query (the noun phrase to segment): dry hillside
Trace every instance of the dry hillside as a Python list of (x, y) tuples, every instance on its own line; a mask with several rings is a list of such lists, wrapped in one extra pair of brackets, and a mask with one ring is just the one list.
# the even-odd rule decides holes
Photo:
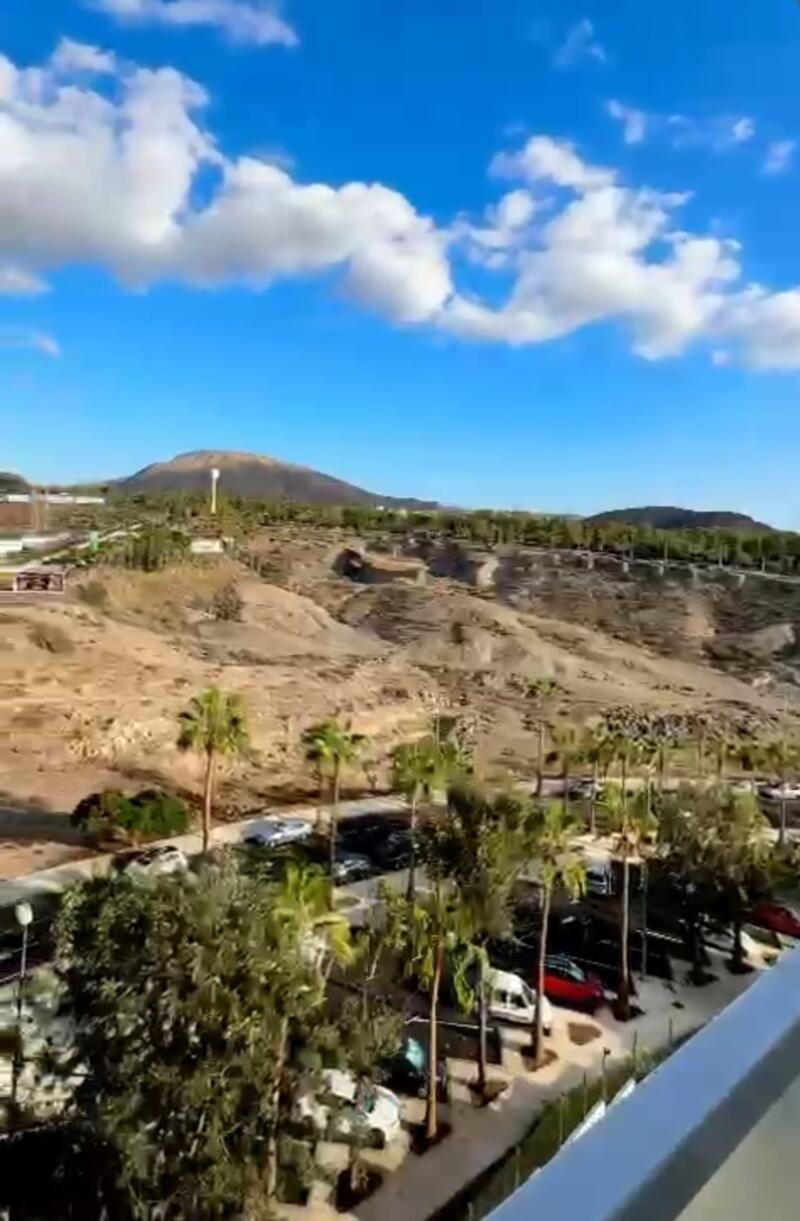
[[(163, 780), (196, 793), (199, 779), (197, 764), (174, 751), (176, 715), (191, 695), (212, 683), (243, 694), (251, 713), (253, 756), (226, 771), (222, 799), (232, 811), (309, 791), (312, 781), (303, 758), (301, 731), (335, 711), (372, 739), (371, 757), (353, 785), (384, 784), (386, 755), (393, 744), (425, 729), (435, 708), (462, 711), (483, 767), (493, 775), (529, 775), (535, 702), (530, 683), (546, 675), (560, 684), (546, 716), (590, 718), (615, 710), (641, 720), (665, 713), (688, 724), (700, 713), (736, 731), (772, 724), (785, 706), (793, 716), (792, 687), (775, 679), (793, 677), (795, 617), (800, 621), (800, 597), (793, 586), (778, 594), (756, 581), (738, 591), (713, 582), (549, 567), (531, 556), (484, 557), (441, 551), (390, 556), (360, 552), (350, 539), (273, 529), (253, 544), (246, 567), (232, 561), (193, 565), (149, 575), (102, 568), (62, 605), (0, 607), (0, 803), (14, 810), (64, 812), (96, 785)], [(215, 591), (235, 581), (245, 604), (240, 622), (219, 621), (211, 611)], [(59, 852), (40, 849), (40, 860), (52, 860)], [(6, 814), (6, 835), (20, 825)]]

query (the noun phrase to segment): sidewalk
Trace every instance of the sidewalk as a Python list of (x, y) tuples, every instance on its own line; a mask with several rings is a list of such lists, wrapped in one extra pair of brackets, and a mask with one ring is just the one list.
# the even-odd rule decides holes
[[(472, 1179), (495, 1162), (522, 1138), (545, 1103), (582, 1082), (585, 1072), (590, 1080), (599, 1077), (605, 1048), (610, 1065), (631, 1055), (635, 1036), (639, 1050), (657, 1050), (708, 1022), (760, 976), (731, 976), (719, 957), (717, 981), (700, 990), (679, 983), (673, 990), (660, 979), (639, 983), (638, 1003), (647, 1012), (627, 1025), (617, 1022), (607, 1010), (593, 1019), (562, 1010), (557, 1012), (552, 1046), (559, 1058), (536, 1075), (525, 1070), (517, 1049), (528, 1041), (528, 1031), (505, 1029), (503, 1070), (492, 1067), (490, 1075), (511, 1079), (509, 1090), (488, 1107), (476, 1110), (468, 1103), (454, 1103), (452, 1110), (453, 1131), (441, 1144), (420, 1158), (411, 1154), (355, 1212), (360, 1221), (423, 1221), (445, 1204)], [(598, 1034), (580, 1047), (569, 1039), (569, 1025), (595, 1026)], [(462, 1066), (471, 1076), (475, 1066)]]

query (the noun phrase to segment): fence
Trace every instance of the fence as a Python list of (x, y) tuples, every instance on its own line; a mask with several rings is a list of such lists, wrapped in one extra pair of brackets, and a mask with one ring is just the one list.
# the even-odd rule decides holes
[(545, 1106), (521, 1140), (492, 1165), (469, 1183), (445, 1205), (433, 1214), (428, 1221), (478, 1221), (488, 1215), (540, 1168), (549, 1162), (601, 1101), (610, 1104), (631, 1079), (641, 1080), (690, 1036), (688, 1032), (676, 1041), (672, 1020), (669, 1020), (665, 1048), (655, 1053), (638, 1049), (638, 1036), (634, 1033), (631, 1055), (609, 1067), (604, 1056), (600, 1076), (591, 1080), (585, 1071), (582, 1083)]

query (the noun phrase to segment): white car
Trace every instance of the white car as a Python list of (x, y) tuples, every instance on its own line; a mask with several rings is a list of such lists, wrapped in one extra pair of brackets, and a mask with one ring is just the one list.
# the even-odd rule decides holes
[[(536, 992), (519, 976), (513, 973), (492, 968), (488, 975), (489, 994), (488, 1007), (490, 1015), (499, 1020), (530, 1025), (534, 1022), (536, 1010)], [(542, 1013), (544, 1033), (549, 1036), (552, 1030), (553, 1016), (552, 1008), (547, 998), (542, 997)]]
[(333, 1069), (323, 1071), (321, 1085), (300, 1095), (295, 1104), (295, 1117), (301, 1123), (313, 1126), (316, 1131), (332, 1140), (349, 1141), (363, 1133), (369, 1143), (382, 1148), (392, 1142), (402, 1131), (402, 1110), (400, 1101), (392, 1092), (371, 1082), (358, 1082), (353, 1074), (344, 1070)]
[(187, 859), (181, 850), (171, 845), (159, 845), (144, 849), (126, 861), (123, 866), (125, 872), (137, 876), (148, 877), (166, 875), (184, 871), (188, 868)]
[(309, 837), (312, 831), (311, 823), (299, 818), (273, 818), (248, 831), (244, 841), (246, 845), (259, 847), (272, 848), (303, 840)]
[(782, 785), (768, 784), (759, 786), (758, 791), (758, 795), (766, 800), (775, 801), (782, 801), (780, 800), (793, 801), (800, 800), (800, 784), (788, 782)]
[[(746, 960), (755, 965), (772, 965), (781, 954), (781, 948), (777, 936), (766, 931), (755, 929), (753, 934), (743, 927), (741, 934), (741, 944)], [(709, 947), (728, 954), (733, 953), (733, 929), (729, 926), (712, 927), (706, 932), (705, 941)], [(760, 936), (753, 935), (758, 932)]]

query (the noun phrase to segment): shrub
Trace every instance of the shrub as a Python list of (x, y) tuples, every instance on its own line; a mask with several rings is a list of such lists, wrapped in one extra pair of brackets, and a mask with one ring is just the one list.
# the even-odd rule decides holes
[(135, 843), (145, 839), (156, 839), (184, 833), (188, 830), (191, 818), (188, 806), (176, 795), (157, 789), (147, 789), (129, 797), (117, 790), (107, 790), (89, 795), (77, 804), (71, 816), (71, 824), (95, 841), (111, 840), (123, 837)]
[(70, 638), (62, 628), (55, 624), (38, 623), (31, 626), (28, 635), (30, 642), (37, 647), (54, 654), (66, 654), (72, 652), (73, 644)]
[(237, 585), (231, 581), (217, 590), (212, 599), (211, 606), (211, 612), (217, 621), (240, 622), (244, 604)]
[(93, 579), (82, 585), (79, 585), (77, 590), (78, 596), (83, 602), (92, 607), (99, 610), (105, 609), (108, 604), (108, 591), (105, 585), (99, 580)]

